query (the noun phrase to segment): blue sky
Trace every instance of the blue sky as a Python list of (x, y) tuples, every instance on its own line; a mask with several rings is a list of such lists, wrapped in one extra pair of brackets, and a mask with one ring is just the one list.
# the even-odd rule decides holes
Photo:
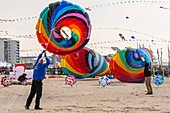
[[(101, 54), (113, 53), (115, 52), (105, 47), (116, 46), (122, 48), (129, 46), (134, 47), (138, 44), (145, 45), (145, 47), (151, 47), (155, 53), (157, 49), (163, 48), (164, 54), (163, 53), (164, 59), (167, 59), (167, 47), (168, 43), (162, 42), (161, 38), (162, 39), (170, 40), (170, 9), (163, 9), (159, 7), (162, 6), (169, 8), (170, 6), (170, 0), (85, 0), (67, 0), (70, 2), (77, 4), (83, 8), (90, 7), (91, 11), (87, 11), (90, 17), (92, 24), (92, 31), (90, 40), (89, 44), (93, 42), (93, 46), (89, 46), (94, 49)], [(0, 19), (17, 19), (20, 21), (10, 22), (6, 22), (0, 23), (0, 30), (6, 31), (11, 35), (35, 35), (35, 27), (37, 20), (37, 18), (28, 19), (28, 17), (39, 17), (40, 12), (46, 7), (49, 3), (56, 2), (55, 0), (0, 0)], [(28, 49), (41, 48), (36, 38), (28, 39), (30, 38), (16, 38), (21, 41), (21, 49)], [(123, 34), (127, 40), (131, 39), (131, 36), (135, 36), (136, 39), (143, 39), (141, 40), (130, 42), (132, 41), (120, 41), (119, 33)], [(156, 40), (155, 44), (150, 40)], [(108, 41), (112, 41), (112, 43), (107, 43)], [(21, 55), (25, 55), (22, 52)], [(102, 44), (101, 42), (106, 42)], [(94, 43), (100, 43), (98, 44), (94, 44)]]

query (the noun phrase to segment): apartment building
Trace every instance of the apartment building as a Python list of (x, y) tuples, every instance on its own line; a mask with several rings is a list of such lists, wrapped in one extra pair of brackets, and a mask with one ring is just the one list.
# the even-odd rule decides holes
[(11, 38), (3, 38), (1, 35), (0, 40), (0, 61), (5, 62), (12, 63), (10, 64), (15, 64), (20, 63), (20, 58), (19, 60), (20, 56), (20, 45), (19, 41), (10, 39)]

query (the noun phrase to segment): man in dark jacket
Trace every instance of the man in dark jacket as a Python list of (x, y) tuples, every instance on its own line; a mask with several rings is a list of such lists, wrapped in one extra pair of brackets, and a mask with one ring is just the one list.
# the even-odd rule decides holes
[(26, 79), (27, 74), (25, 73), (22, 74), (22, 75), (18, 77), (18, 81), (21, 82), (19, 84), (23, 85), (27, 85), (26, 84), (27, 77)]
[[(34, 67), (33, 79), (31, 89), (31, 91), (26, 102), (25, 109), (29, 109), (29, 107), (31, 104), (33, 97), (34, 99), (34, 97), (36, 93), (35, 109), (37, 110), (41, 110), (43, 109), (39, 107), (40, 103), (40, 101), (42, 94), (42, 80), (44, 79), (46, 72), (46, 66), (47, 68), (50, 63), (50, 62), (49, 58), (46, 56), (46, 52), (44, 49), (41, 54), (40, 53), (35, 63), (33, 69)], [(46, 60), (46, 63), (43, 63), (43, 59), (42, 57), (43, 53)]]

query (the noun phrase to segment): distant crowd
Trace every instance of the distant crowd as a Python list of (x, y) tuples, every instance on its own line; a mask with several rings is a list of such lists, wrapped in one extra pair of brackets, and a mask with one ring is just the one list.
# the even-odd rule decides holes
[[(54, 67), (50, 68), (48, 66), (46, 73), (48, 75), (63, 75), (64, 74), (61, 67), (59, 65), (58, 67)], [(169, 77), (170, 71), (168, 68), (169, 67), (166, 67), (162, 69), (155, 67), (154, 68), (153, 75), (155, 72), (161, 74), (159, 75), (164, 75), (165, 77)], [(9, 73), (13, 71), (12, 67), (5, 67), (1, 66), (3, 67), (0, 66), (0, 74), (3, 75), (9, 75)]]
[(9, 75), (9, 72), (12, 72), (12, 67), (6, 67), (2, 66), (2, 68), (0, 65), (0, 74)]
[[(63, 75), (64, 74), (61, 67), (56, 67), (58, 68), (52, 67), (54, 68), (47, 68), (47, 70), (46, 74), (49, 75)], [(0, 67), (0, 74), (3, 75), (9, 75), (11, 71), (12, 73), (13, 71), (12, 67)]]

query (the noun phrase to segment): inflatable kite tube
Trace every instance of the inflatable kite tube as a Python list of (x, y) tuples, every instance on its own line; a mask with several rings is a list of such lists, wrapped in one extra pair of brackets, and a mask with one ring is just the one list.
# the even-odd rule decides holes
[(75, 52), (84, 47), (88, 42), (90, 37), (91, 31), (91, 25), (90, 21), (89, 16), (86, 11), (79, 6), (63, 0), (64, 1), (52, 3), (42, 11), (38, 20), (36, 27), (36, 34), (39, 42), (48, 52), (60, 55), (71, 54), (69, 53)]
[(62, 58), (61, 63), (62, 68), (65, 74), (69, 74), (74, 75), (77, 79), (81, 79), (90, 77), (106, 75), (109, 71), (109, 65), (107, 61), (106, 61), (104, 57), (97, 53), (85, 47), (84, 48), (80, 50), (75, 53), (69, 54)]
[(154, 84), (158, 86), (162, 85), (164, 82), (164, 76), (160, 75), (161, 74), (156, 74), (155, 76), (154, 74), (153, 80)]
[[(128, 49), (120, 50), (112, 57), (112, 58), (110, 62), (110, 70), (111, 70), (114, 77), (122, 82), (136, 83), (140, 83), (144, 82), (145, 79), (144, 74), (144, 66), (145, 62), (146, 62), (150, 63), (152, 60), (152, 55), (150, 51), (151, 50), (145, 49), (147, 48), (142, 48), (138, 49), (126, 48)], [(144, 58), (144, 62), (143, 60)]]

